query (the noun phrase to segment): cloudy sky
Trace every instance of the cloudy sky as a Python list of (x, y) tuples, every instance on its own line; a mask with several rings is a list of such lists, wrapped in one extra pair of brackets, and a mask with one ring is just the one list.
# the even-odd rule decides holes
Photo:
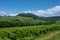
[(7, 15), (15, 16), (16, 15), (19, 13), (32, 13), (39, 16), (60, 16), (60, 0), (0, 0), (0, 16)]

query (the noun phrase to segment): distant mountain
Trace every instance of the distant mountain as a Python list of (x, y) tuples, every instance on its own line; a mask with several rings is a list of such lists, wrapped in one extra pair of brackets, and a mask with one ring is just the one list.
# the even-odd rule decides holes
[(47, 21), (55, 21), (60, 20), (60, 16), (56, 16), (50, 17), (41, 17), (31, 13), (21, 13), (16, 16), (19, 16), (26, 17), (30, 17), (34, 19), (37, 19)]
[(21, 13), (16, 16), (19, 16), (26, 17), (30, 17), (34, 19), (42, 19), (44, 17), (40, 17), (34, 14), (30, 13)]
[(54, 16), (52, 17), (46, 17), (45, 20), (49, 20), (54, 21), (60, 20), (60, 16)]

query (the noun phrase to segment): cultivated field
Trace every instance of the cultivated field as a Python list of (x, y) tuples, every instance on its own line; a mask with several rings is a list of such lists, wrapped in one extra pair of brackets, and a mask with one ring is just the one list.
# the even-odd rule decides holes
[[(41, 40), (42, 38), (47, 37), (47, 38), (44, 38), (49, 40), (59, 40), (60, 38), (59, 38), (60, 37), (60, 33), (55, 33), (56, 31), (59, 31), (60, 32), (60, 25), (52, 24), (52, 25), (39, 25), (39, 26), (23, 26), (23, 27), (9, 27), (9, 28), (0, 28), (0, 40)], [(52, 35), (53, 37), (49, 38)], [(54, 34), (57, 34), (54, 36)], [(52, 33), (52, 34), (51, 33)], [(49, 38), (49, 39), (48, 38)], [(56, 38), (56, 39), (55, 39)]]

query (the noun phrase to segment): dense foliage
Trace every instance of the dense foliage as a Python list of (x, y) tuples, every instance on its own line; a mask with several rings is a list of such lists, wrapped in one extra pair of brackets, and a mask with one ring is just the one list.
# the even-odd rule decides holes
[(23, 26), (27, 26), (40, 25), (44, 25), (51, 24), (51, 22), (44, 21), (42, 20), (35, 19), (28, 17), (24, 17), (16, 16), (12, 16), (8, 17), (10, 16), (6, 16), (4, 17), (0, 17), (0, 27), (15, 27), (20, 26), (18, 27)]
[(41, 36), (42, 36), (49, 33), (50, 32), (58, 30), (60, 30), (60, 26), (58, 25), (44, 25), (42, 26), (33, 26), (21, 27), (16, 27), (4, 28), (0, 28), (0, 40), (34, 40), (36, 37)]
[(30, 17), (34, 19), (41, 19), (43, 17), (40, 17), (31, 13), (21, 13), (16, 16), (19, 16), (26, 17)]
[(28, 26), (41, 25), (45, 25), (54, 24), (56, 22), (53, 20), (57, 19), (55, 20), (59, 20), (60, 17), (40, 17), (35, 15), (31, 13), (21, 13), (16, 16), (3, 16), (1, 17), (0, 15), (0, 28), (3, 27), (15, 27), (19, 26), (19, 27), (24, 26)]
[(32, 13), (21, 13), (16, 16), (19, 16), (26, 17), (30, 17), (34, 19), (37, 19), (46, 21), (50, 23), (55, 23), (55, 21), (60, 20), (60, 16), (56, 16), (48, 17), (44, 17), (38, 16)]

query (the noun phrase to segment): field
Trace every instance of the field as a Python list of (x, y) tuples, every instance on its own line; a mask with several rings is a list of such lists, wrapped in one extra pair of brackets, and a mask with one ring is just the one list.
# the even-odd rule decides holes
[[(37, 39), (38, 40), (38, 39), (40, 36), (40, 39), (39, 40), (41, 40), (41, 39), (42, 36), (42, 38), (48, 34), (50, 34), (52, 32), (59, 31), (60, 33), (60, 25), (54, 24), (50, 25), (45, 25), (33, 26), (28, 26), (18, 27), (14, 27), (4, 28), (0, 28), (0, 40), (36, 40)], [(54, 36), (50, 39), (48, 40), (54, 40), (56, 38), (59, 40), (60, 38), (59, 39), (60, 35), (60, 34), (56, 34), (56, 36)], [(48, 36), (47, 35), (47, 37), (48, 37)]]

